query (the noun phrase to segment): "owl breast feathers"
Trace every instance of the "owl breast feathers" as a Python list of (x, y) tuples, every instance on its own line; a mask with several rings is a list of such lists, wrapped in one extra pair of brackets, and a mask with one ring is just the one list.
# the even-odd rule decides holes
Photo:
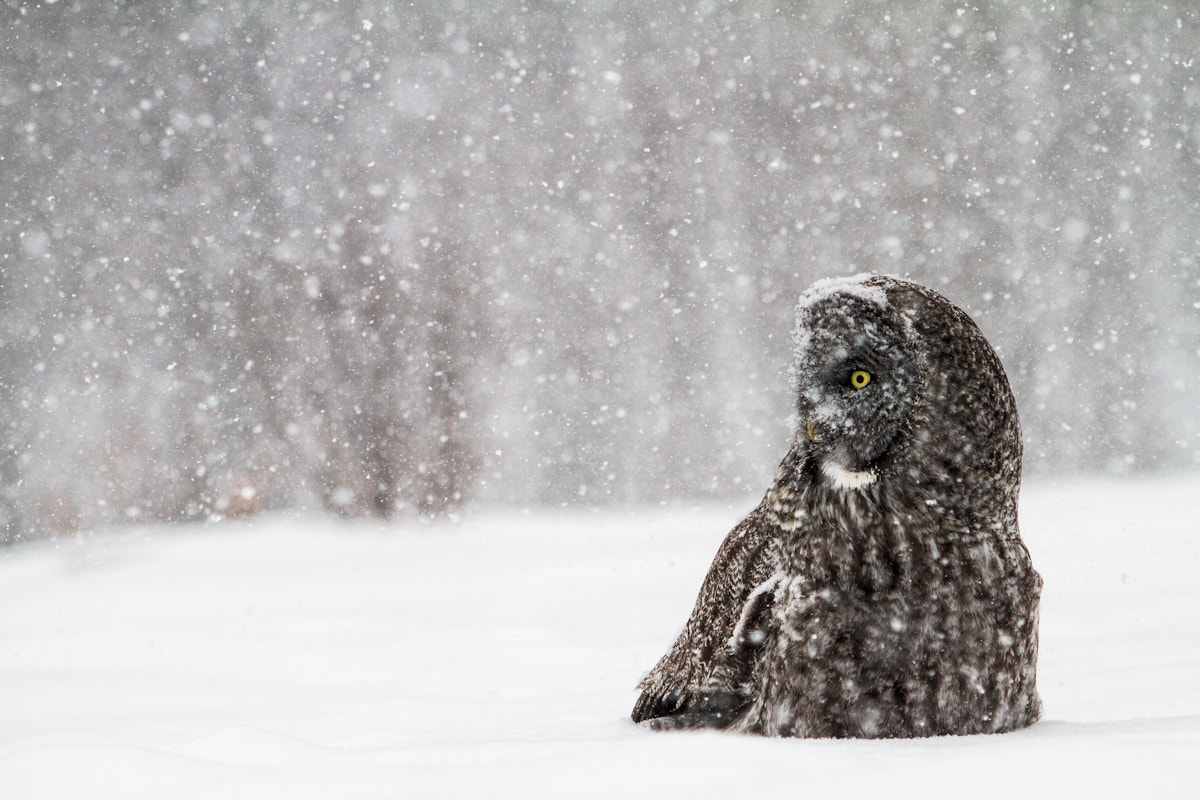
[(1041, 582), (1018, 532), (1017, 510), (1022, 448), (1015, 400), (997, 355), (968, 316), (934, 291), (897, 278), (862, 276), (817, 282), (798, 303), (793, 365), (797, 425), (791, 446), (762, 502), (727, 536), (714, 559), (689, 620), (671, 649), (642, 681), (633, 719), (659, 729), (709, 727), (778, 736), (877, 738), (1003, 732), (1030, 725), (1041, 715), (1036, 685), (1038, 610)]

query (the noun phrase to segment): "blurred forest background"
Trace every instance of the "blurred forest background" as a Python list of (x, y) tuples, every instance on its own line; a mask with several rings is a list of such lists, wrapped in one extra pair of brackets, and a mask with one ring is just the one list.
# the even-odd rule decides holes
[(795, 297), (815, 278), (866, 271), (903, 275), (937, 288), (972, 314), (1002, 355), (1023, 414), (1027, 474), (1188, 470), (1200, 466), (1200, 18), (1195, 2), (756, 2), (17, 2), (2, 0), (0, 23), (0, 529), (6, 542), (131, 520), (186, 520), (285, 508), (371, 515), (454, 513), (466, 503), (644, 503), (679, 497), (746, 496), (763, 491), (788, 443), (790, 402), (786, 374)]

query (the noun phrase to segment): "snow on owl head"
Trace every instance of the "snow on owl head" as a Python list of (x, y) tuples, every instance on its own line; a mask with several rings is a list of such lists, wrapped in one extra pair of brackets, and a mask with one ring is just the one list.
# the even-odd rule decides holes
[(812, 462), (832, 484), (843, 489), (870, 485), (882, 475), (914, 485), (970, 483), (971, 490), (998, 491), (995, 502), (1015, 506), (1020, 474), (1021, 440), (1015, 402), (998, 357), (971, 319), (939, 294), (912, 283), (892, 278), (859, 276), (818, 282), (803, 295), (798, 305), (793, 368), (798, 416)]
[(691, 617), (672, 649), (645, 678), (633, 718), (658, 728), (715, 727), (772, 735), (876, 737), (995, 732), (1024, 727), (1041, 714), (1036, 688), (1037, 612), (1041, 583), (1019, 535), (1016, 517), (1022, 444), (1015, 402), (998, 356), (969, 317), (936, 292), (899, 278), (860, 276), (817, 282), (798, 302), (792, 371), (797, 425), (790, 448), (761, 504), (729, 534), (712, 564)]

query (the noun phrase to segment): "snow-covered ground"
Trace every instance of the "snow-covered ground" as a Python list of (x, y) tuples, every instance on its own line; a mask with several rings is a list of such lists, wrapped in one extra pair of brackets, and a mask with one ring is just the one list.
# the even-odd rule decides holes
[(1023, 534), (1045, 581), (1039, 675), (1046, 719), (1029, 730), (1002, 736), (877, 742), (772, 740), (715, 733), (654, 734), (628, 721), (638, 678), (663, 653), (686, 616), (720, 538), (749, 506), (610, 511), (481, 512), (458, 526), (385, 526), (278, 518), (218, 526), (134, 529), (18, 548), (0, 553), (0, 796), (7, 798), (299, 798), (735, 796), (840, 797), (1195, 797), (1200, 785), (1200, 476), (1152, 480), (1109, 480), (1027, 485), (1022, 502)]

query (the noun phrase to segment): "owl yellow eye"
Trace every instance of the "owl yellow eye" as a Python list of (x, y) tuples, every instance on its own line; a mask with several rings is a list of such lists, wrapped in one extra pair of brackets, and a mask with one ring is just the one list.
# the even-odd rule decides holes
[(871, 376), (868, 372), (861, 370), (857, 370), (852, 373), (850, 377), (851, 386), (856, 389), (861, 389), (867, 386), (871, 380)]

